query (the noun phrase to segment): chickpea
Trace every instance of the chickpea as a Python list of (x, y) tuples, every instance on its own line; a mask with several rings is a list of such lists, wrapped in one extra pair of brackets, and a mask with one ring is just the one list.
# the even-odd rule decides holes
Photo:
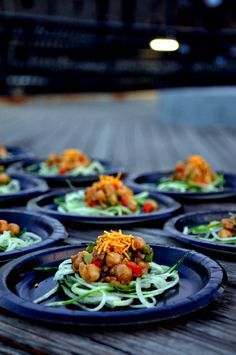
[(8, 226), (8, 230), (14, 235), (16, 235), (20, 233), (20, 227), (19, 225), (14, 223), (10, 223)]
[(224, 229), (222, 228), (219, 233), (219, 237), (224, 238), (228, 238), (232, 237), (233, 234), (229, 231), (230, 230)]
[(105, 200), (106, 197), (104, 191), (100, 190), (98, 190), (94, 195), (94, 199), (97, 200), (101, 200), (99, 201)]
[(82, 262), (79, 265), (79, 272), (82, 278), (87, 282), (93, 282), (97, 281), (100, 277), (100, 275), (101, 269), (94, 264), (87, 264), (87, 265)]
[(5, 158), (7, 155), (8, 154), (6, 149), (3, 144), (0, 144), (0, 156), (3, 158)]
[(138, 265), (142, 268), (143, 274), (147, 274), (149, 269), (150, 269), (150, 268), (149, 264), (144, 261), (140, 261), (139, 260)]
[(118, 281), (122, 284), (128, 284), (132, 279), (133, 274), (132, 271), (127, 265), (123, 264), (120, 264), (115, 267), (115, 275)]
[(135, 249), (141, 250), (144, 249), (144, 248), (146, 244), (143, 238), (139, 237), (135, 237), (134, 240), (134, 245)]
[(82, 261), (83, 263), (83, 258), (81, 253), (78, 253), (78, 254), (71, 256), (73, 270), (76, 272), (79, 272), (79, 266)]
[(10, 178), (7, 174), (3, 173), (0, 173), (0, 184), (4, 184), (5, 185), (9, 183), (10, 179)]
[(118, 201), (118, 199), (115, 193), (113, 193), (110, 197), (109, 195), (109, 199), (107, 200), (109, 200), (109, 204), (113, 206), (116, 205), (117, 205)]
[(233, 220), (229, 219), (224, 219), (222, 220), (223, 228), (224, 228), (229, 230), (234, 229), (234, 224)]
[(129, 200), (128, 198), (127, 205), (127, 206), (131, 211), (135, 212), (136, 211), (138, 206), (137, 203), (133, 198), (132, 196)]
[(106, 255), (106, 259), (105, 259), (107, 267), (111, 267), (110, 268), (121, 263), (122, 259), (122, 255), (119, 254), (115, 252), (111, 252)]
[(0, 220), (0, 233), (2, 233), (8, 230), (8, 222), (5, 220)]

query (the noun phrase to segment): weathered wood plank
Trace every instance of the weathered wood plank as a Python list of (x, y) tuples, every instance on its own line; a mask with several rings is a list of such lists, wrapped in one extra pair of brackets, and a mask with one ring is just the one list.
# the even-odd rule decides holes
[[(59, 152), (66, 147), (77, 146), (92, 156), (118, 161), (131, 172), (140, 172), (171, 169), (177, 160), (186, 158), (191, 153), (200, 153), (218, 169), (233, 171), (236, 151), (236, 129), (183, 126), (176, 123), (172, 125), (160, 122), (156, 116), (156, 103), (147, 101), (122, 102), (109, 102), (61, 104), (48, 104), (26, 105), (10, 107), (0, 106), (1, 141), (8, 144), (25, 146), (40, 156), (46, 156), (51, 152)], [(229, 276), (229, 284), (222, 298), (206, 309), (180, 319), (166, 322), (166, 323), (114, 329), (98, 329), (88, 330), (77, 327), (63, 327), (56, 325), (51, 326), (28, 321), (3, 310), (0, 311), (0, 354), (83, 354), (149, 354), (154, 352), (161, 355), (200, 354), (234, 354), (236, 346), (235, 332), (236, 318), (236, 290), (235, 261), (217, 256), (217, 260), (222, 264)], [(83, 241), (95, 240), (96, 236), (105, 228), (79, 226), (75, 227), (71, 225), (69, 229), (70, 236), (66, 243), (73, 244)], [(136, 228), (131, 232), (143, 234), (148, 242), (187, 247), (154, 228), (145, 228), (146, 224), (141, 228)], [(230, 201), (193, 204), (185, 203), (185, 211), (232, 208), (236, 209), (235, 199)]]

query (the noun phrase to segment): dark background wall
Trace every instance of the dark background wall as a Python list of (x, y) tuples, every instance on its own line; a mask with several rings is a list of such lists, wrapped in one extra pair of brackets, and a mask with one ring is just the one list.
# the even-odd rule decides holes
[[(236, 78), (236, 0), (228, 0), (115, 0), (0, 0), (0, 94), (82, 91), (112, 91), (161, 88), (181, 86), (216, 85), (235, 85)], [(150, 40), (159, 36), (176, 38), (180, 43), (178, 52), (168, 53), (153, 52), (149, 47)]]

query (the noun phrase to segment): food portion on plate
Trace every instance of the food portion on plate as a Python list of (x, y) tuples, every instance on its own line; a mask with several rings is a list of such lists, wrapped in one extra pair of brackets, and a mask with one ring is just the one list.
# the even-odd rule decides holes
[(0, 252), (7, 252), (24, 248), (40, 242), (42, 241), (42, 238), (34, 233), (31, 232), (24, 228), (22, 229), (18, 224), (14, 223), (10, 223), (6, 220), (2, 219), (0, 219)]
[(165, 192), (171, 191), (180, 192), (212, 192), (219, 191), (223, 189), (225, 183), (223, 174), (217, 174), (203, 158), (199, 155), (190, 155), (186, 161), (181, 161), (177, 163), (175, 169), (172, 174), (169, 178), (163, 177), (157, 185), (157, 190)]
[(7, 159), (12, 157), (12, 153), (9, 152), (6, 147), (2, 144), (0, 144), (0, 161), (6, 159)]
[[(184, 257), (171, 267), (153, 262), (153, 249), (145, 242), (143, 238), (135, 236), (131, 234), (124, 234), (120, 231), (104, 231), (104, 234), (100, 235), (94, 243), (90, 243), (87, 248), (81, 251), (60, 263), (55, 274), (54, 279), (56, 282), (56, 286), (35, 300), (34, 303), (40, 303), (48, 299), (55, 294), (59, 294), (63, 295), (63, 300), (55, 302), (48, 302), (45, 306), (57, 306), (72, 305), (86, 311), (97, 311), (101, 310), (105, 307), (114, 309), (122, 307), (141, 308), (150, 308), (155, 307), (157, 301), (156, 297), (178, 284), (179, 280), (179, 275), (177, 269)], [(37, 268), (42, 271), (45, 268)]]
[(190, 235), (203, 240), (210, 242), (221, 242), (227, 244), (236, 244), (236, 214), (229, 213), (229, 217), (218, 220), (211, 221), (210, 223), (189, 227), (185, 225), (183, 232), (184, 235)]
[(104, 172), (106, 169), (100, 162), (96, 160), (90, 160), (81, 150), (77, 149), (66, 149), (60, 154), (51, 154), (47, 160), (38, 164), (30, 165), (26, 167), (26, 171), (30, 173), (36, 173), (42, 176), (58, 176), (56, 175), (65, 176), (76, 176), (80, 175), (85, 176), (92, 175)]
[(19, 192), (21, 189), (19, 181), (17, 179), (13, 178), (4, 172), (0, 169), (0, 195), (11, 194), (13, 194)]
[(5, 165), (3, 166), (7, 167), (11, 164), (21, 161), (26, 161), (33, 158), (33, 154), (28, 152), (20, 147), (12, 146), (7, 146), (3, 144), (0, 143), (0, 165)]
[(54, 201), (59, 212), (68, 213), (72, 213), (80, 215), (109, 216), (136, 215), (142, 213), (151, 213), (160, 209), (160, 208), (156, 200), (149, 198), (148, 192), (143, 192), (136, 194), (120, 180), (119, 174), (117, 177), (109, 176), (100, 176), (98, 181), (94, 183), (89, 187), (84, 190), (77, 190), (68, 193), (61, 197), (55, 198)]

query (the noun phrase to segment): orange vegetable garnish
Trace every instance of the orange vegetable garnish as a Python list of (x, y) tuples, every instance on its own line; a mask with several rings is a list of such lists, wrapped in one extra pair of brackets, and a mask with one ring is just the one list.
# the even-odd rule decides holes
[(90, 160), (81, 150), (77, 149), (67, 149), (66, 151), (65, 149), (61, 155), (53, 154), (51, 154), (46, 162), (47, 166), (57, 166), (59, 169), (59, 173), (63, 175), (64, 174), (69, 171), (81, 166), (88, 166), (91, 162)]
[(98, 182), (96, 182), (90, 187), (85, 190), (85, 198), (84, 200), (87, 206), (92, 207), (97, 205), (105, 208), (110, 206), (123, 205), (129, 209), (134, 212), (138, 209), (138, 205), (134, 197), (133, 191), (129, 188), (123, 184), (123, 183), (120, 179), (120, 175), (116, 176), (117, 177), (111, 176), (100, 176)]
[(7, 150), (3, 144), (0, 144), (0, 157), (3, 158), (7, 157), (8, 153)]
[(94, 248), (97, 252), (99, 254), (111, 251), (113, 251), (117, 253), (125, 256), (128, 260), (130, 259), (129, 255), (127, 252), (131, 247), (134, 251), (135, 250), (134, 243), (134, 236), (130, 234), (129, 235), (123, 234), (121, 230), (117, 231), (113, 231), (109, 232), (105, 230), (103, 235), (98, 236), (98, 238), (96, 242), (96, 246)]
[(205, 160), (199, 155), (191, 155), (186, 161), (182, 161), (178, 163), (177, 164), (175, 170), (172, 177), (173, 180), (177, 180), (186, 181), (191, 184), (210, 184), (216, 179), (217, 175)]

